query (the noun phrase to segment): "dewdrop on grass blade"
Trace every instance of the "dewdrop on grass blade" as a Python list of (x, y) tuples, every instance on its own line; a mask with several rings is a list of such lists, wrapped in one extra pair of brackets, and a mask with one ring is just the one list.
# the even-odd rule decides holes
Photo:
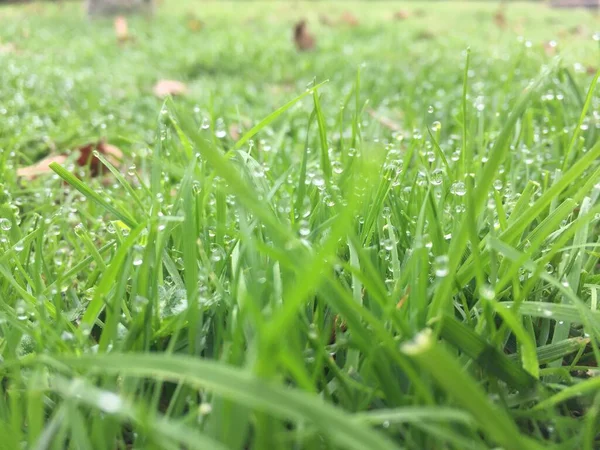
[(425, 351), (430, 348), (433, 344), (433, 334), (431, 329), (427, 328), (416, 334), (412, 341), (405, 342), (401, 346), (401, 351), (408, 355), (416, 355), (421, 353)]
[(5, 218), (1, 218), (0, 221), (0, 230), (5, 231), (10, 231), (12, 227), (12, 225), (11, 221)]

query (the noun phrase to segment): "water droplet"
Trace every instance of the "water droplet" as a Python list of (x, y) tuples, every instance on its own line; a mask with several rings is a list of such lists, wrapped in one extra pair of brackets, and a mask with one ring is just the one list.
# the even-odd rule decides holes
[(135, 266), (140, 266), (143, 262), (143, 247), (139, 245), (134, 245), (133, 250), (134, 254), (132, 264)]
[(427, 112), (430, 114), (432, 114), (434, 112), (434, 108), (431, 104), (428, 108)]
[(316, 175), (312, 180), (312, 183), (315, 187), (320, 188), (324, 187), (325, 183), (325, 179), (320, 175)]
[(223, 119), (219, 118), (218, 118), (215, 125), (215, 136), (220, 139), (225, 138), (227, 134), (227, 132)]
[(65, 341), (66, 342), (74, 340), (74, 334), (65, 330), (61, 333), (61, 340)]
[(9, 231), (10, 229), (11, 231), (12, 225), (11, 221), (5, 218), (0, 218), (0, 230), (5, 231)]
[(144, 311), (149, 302), (149, 300), (145, 297), (137, 295), (133, 300), (132, 303), (132, 310), (137, 313), (140, 313)]
[(224, 259), (226, 255), (225, 252), (219, 245), (215, 244), (211, 244), (210, 247), (210, 260), (216, 263)]
[(128, 168), (127, 173), (130, 176), (135, 176), (137, 167), (135, 166), (137, 165), (133, 164)]
[(390, 251), (394, 248), (394, 242), (390, 239), (385, 239), (381, 241), (381, 245), (385, 250)]
[(435, 258), (433, 266), (434, 267), (435, 275), (438, 277), (446, 277), (449, 273), (449, 257), (446, 255), (440, 255)]
[(21, 299), (17, 301), (14, 307), (14, 309), (17, 319), (21, 321), (26, 320), (28, 316), (27, 307), (27, 305), (25, 301)]
[(497, 191), (501, 190), (503, 186), (503, 182), (500, 180), (498, 179), (493, 182), (493, 188)]
[(452, 194), (463, 197), (466, 193), (466, 188), (464, 183), (462, 182), (456, 182), (452, 184), (451, 189), (450, 189)]
[(209, 403), (201, 403), (199, 406), (198, 410), (200, 415), (207, 415), (211, 413), (212, 411), (212, 405)]
[(56, 249), (53, 259), (54, 264), (59, 267), (63, 265), (68, 255), (68, 249), (63, 247)]
[(105, 391), (98, 394), (97, 402), (98, 408), (107, 413), (112, 414), (119, 412), (121, 410), (123, 403), (120, 397), (116, 393)]
[(543, 310), (542, 314), (546, 317), (552, 317), (553, 313), (552, 311), (545, 309), (547, 310)]
[(80, 223), (75, 226), (74, 231), (77, 236), (83, 236), (85, 233), (85, 229), (82, 223)]
[(431, 184), (435, 186), (438, 186), (442, 184), (444, 177), (444, 173), (443, 169), (438, 168), (433, 171), (431, 175), (430, 180)]
[(495, 296), (495, 292), (493, 287), (489, 284), (485, 284), (479, 288), (479, 293), (481, 297), (482, 298), (489, 301), (489, 300), (493, 300)]
[(302, 220), (299, 224), (300, 226), (298, 231), (300, 235), (300, 236), (305, 237), (309, 236), (311, 231), (310, 228), (309, 222), (305, 220)]

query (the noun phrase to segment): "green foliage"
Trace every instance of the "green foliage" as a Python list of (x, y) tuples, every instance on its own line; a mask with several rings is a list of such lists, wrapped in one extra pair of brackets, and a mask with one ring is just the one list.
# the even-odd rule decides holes
[[(507, 23), (525, 26), (524, 38), (493, 25), (494, 5), (408, 4), (409, 18), (394, 21), (392, 3), (356, 6), (359, 27), (316, 25), (318, 14), (341, 15), (338, 3), (317, 2), (304, 12), (318, 43), (315, 52), (296, 53), (289, 28), (300, 16), (293, 3), (251, 4), (233, 14), (225, 4), (166, 3), (156, 19), (129, 18), (130, 41), (118, 44), (110, 21), (85, 22), (72, 5), (35, 5), (0, 9), (0, 43), (15, 42), (15, 48), (0, 53), (0, 430), (3, 448), (62, 449), (312, 449), (597, 448), (600, 393), (597, 363), (600, 358), (600, 272), (600, 102), (596, 74), (585, 69), (598, 61), (598, 45), (589, 34), (569, 33), (579, 22), (595, 23), (583, 13), (546, 10), (536, 5), (509, 5)], [(102, 138), (124, 150), (122, 167), (99, 155), (107, 173), (95, 178), (71, 156), (64, 165), (51, 164), (52, 173), (28, 181), (18, 177), (15, 168)], [(152, 85), (163, 77), (187, 82), (188, 94), (163, 101), (152, 96)], [(556, 37), (558, 26), (566, 33), (557, 59), (547, 55), (542, 42)], [(205, 21), (200, 31), (189, 28), (190, 13)]]

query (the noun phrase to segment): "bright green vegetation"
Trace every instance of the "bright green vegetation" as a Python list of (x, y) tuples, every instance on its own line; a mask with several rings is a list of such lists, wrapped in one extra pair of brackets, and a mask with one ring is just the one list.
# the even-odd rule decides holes
[[(117, 45), (111, 21), (86, 22), (76, 4), (0, 8), (0, 154), (0, 448), (63, 449), (539, 449), (590, 449), (599, 448), (600, 272), (600, 97), (595, 89), (600, 50), (592, 34), (599, 21), (587, 12), (553, 11), (539, 5), (509, 5), (506, 30), (493, 25), (495, 5), (438, 3), (409, 5), (409, 19), (393, 21), (394, 3), (348, 5), (361, 21), (360, 27), (318, 25), (319, 13), (340, 16), (342, 4), (243, 3), (202, 6), (167, 0), (156, 20), (130, 19), (131, 42)], [(62, 152), (103, 137), (124, 151), (124, 165), (101, 177), (90, 178), (88, 168), (75, 166), (76, 153), (53, 173), (25, 182), (14, 171), (52, 152)], [(305, 15), (318, 41), (315, 52), (297, 54), (290, 39), (292, 23)], [(187, 82), (188, 94), (163, 103), (152, 95), (152, 85), (162, 77)], [(206, 25), (198, 32), (187, 28), (191, 9)], [(561, 60), (547, 55), (543, 43), (554, 38)]]

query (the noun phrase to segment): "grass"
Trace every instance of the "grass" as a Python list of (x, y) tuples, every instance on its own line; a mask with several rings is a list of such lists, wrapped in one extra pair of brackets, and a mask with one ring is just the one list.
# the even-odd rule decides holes
[[(352, 3), (342, 6), (360, 18), (359, 26), (318, 24), (318, 16), (340, 17), (341, 3), (195, 3), (184, 0), (162, 6), (156, 19), (129, 18), (131, 41), (118, 45), (110, 21), (87, 22), (76, 5), (35, 4), (0, 8), (0, 192), (0, 449), (212, 449), (321, 448), (376, 449), (599, 448), (600, 228), (600, 97), (598, 93), (598, 17), (582, 11), (555, 11), (538, 4), (509, 4), (506, 10), (506, 29), (494, 25), (495, 4), (408, 3), (406, 20), (393, 20), (396, 4)], [(29, 182), (16, 176), (16, 168), (104, 137), (124, 153), (121, 167), (100, 156), (110, 171), (98, 178), (75, 163), (77, 151), (51, 173)], [(292, 23), (305, 16), (318, 44), (314, 52), (297, 54), (290, 39)], [(189, 93), (164, 102), (152, 96), (152, 85), (161, 78), (185, 81)], [(194, 16), (205, 23), (196, 31)]]

